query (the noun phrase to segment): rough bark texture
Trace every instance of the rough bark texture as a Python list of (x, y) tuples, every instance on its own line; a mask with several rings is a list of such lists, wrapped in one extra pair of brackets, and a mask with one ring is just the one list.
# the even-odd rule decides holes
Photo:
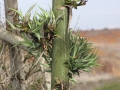
[(0, 30), (0, 39), (12, 45), (18, 44), (20, 42), (25, 40), (19, 36), (16, 35), (6, 30), (4, 29), (6, 28), (1, 27)]
[[(62, 84), (58, 86), (60, 86), (57, 90), (68, 90), (69, 86), (69, 83), (68, 70), (65, 66), (65, 64), (64, 64), (67, 59), (69, 59), (69, 36), (68, 23), (69, 19), (68, 21), (69, 16), (68, 13), (68, 9), (65, 7), (62, 6), (65, 5), (65, 0), (53, 0), (53, 11), (56, 17), (60, 16), (62, 14), (66, 14), (61, 18), (63, 18), (58, 25), (56, 30), (56, 34), (61, 37), (56, 37), (53, 41), (53, 45), (52, 60), (53, 58), (52, 67), (52, 79), (51, 77), (52, 81), (51, 79), (52, 90), (54, 89), (56, 90), (56, 84), (55, 78), (57, 78), (61, 83), (59, 84)], [(66, 89), (63, 89), (64, 88)]]
[[(21, 50), (16, 47), (14, 49), (13, 47), (10, 43), (9, 46), (9, 53), (10, 59), (11, 73), (15, 73), (18, 69), (20, 71), (16, 74), (13, 74), (12, 78), (11, 76), (12, 86), (12, 90), (26, 90), (25, 83), (25, 77), (23, 69), (19, 69), (21, 68), (23, 64), (22, 61), (22, 57)], [(18, 9), (18, 5), (17, 0), (4, 0), (5, 8), (6, 19), (8, 20), (13, 24), (17, 23), (18, 17), (18, 15), (16, 13), (9, 9), (10, 8), (16, 9), (16, 10)], [(8, 24), (6, 24), (6, 29), (10, 31), (10, 28)], [(17, 34), (18, 34), (18, 33), (14, 31), (14, 33), (12, 30), (12, 33)]]

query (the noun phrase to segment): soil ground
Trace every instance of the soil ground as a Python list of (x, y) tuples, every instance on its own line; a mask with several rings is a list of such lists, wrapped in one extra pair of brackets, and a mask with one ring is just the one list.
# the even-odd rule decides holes
[(100, 87), (108, 83), (115, 82), (120, 82), (120, 78), (109, 78), (111, 79), (104, 80), (102, 79), (98, 81), (97, 80), (95, 81), (91, 81), (83, 82), (80, 84), (75, 84), (75, 85), (71, 87), (71, 90), (95, 90), (95, 89)]

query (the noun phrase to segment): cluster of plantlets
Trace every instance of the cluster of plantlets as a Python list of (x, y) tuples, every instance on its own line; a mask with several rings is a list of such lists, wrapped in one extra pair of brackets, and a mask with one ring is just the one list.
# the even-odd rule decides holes
[(12, 30), (16, 30), (19, 31), (24, 39), (24, 42), (21, 42), (16, 45), (16, 46), (20, 44), (21, 44), (25, 45), (28, 49), (28, 53), (29, 52), (34, 55), (37, 56), (40, 52), (45, 50), (47, 49), (47, 45), (51, 43), (52, 38), (54, 38), (55, 34), (55, 29), (60, 20), (62, 15), (61, 15), (57, 18), (56, 19), (51, 9), (50, 12), (48, 12), (44, 10), (40, 7), (38, 8), (40, 9), (42, 13), (41, 14), (37, 13), (34, 14), (33, 19), (31, 19), (31, 15), (30, 11), (36, 6), (34, 5), (32, 6), (31, 6), (25, 15), (24, 17), (22, 13), (23, 12), (13, 9), (11, 9), (19, 15), (19, 23), (15, 24), (17, 25), (12, 25), (8, 20), (8, 22), (11, 27)]
[(92, 43), (88, 42), (88, 40), (86, 38), (82, 37), (81, 37), (78, 35), (69, 34), (71, 35), (70, 38), (70, 56), (69, 60), (67, 60), (65, 64), (66, 64), (69, 69), (69, 76), (72, 80), (74, 74), (75, 75), (79, 75), (81, 71), (83, 71), (87, 72), (91, 69), (89, 68), (92, 68), (97, 65), (98, 65), (97, 60), (98, 59), (97, 55), (97, 51), (94, 49), (97, 49), (92, 47)]
[[(46, 11), (39, 7), (42, 13), (36, 13), (33, 15), (33, 19), (31, 19), (31, 15), (30, 11), (34, 8), (35, 5), (33, 5), (27, 12), (24, 17), (21, 11), (16, 10), (12, 9), (15, 12), (19, 15), (19, 23), (15, 24), (17, 25), (12, 25), (8, 20), (8, 22), (11, 27), (12, 30), (18, 30), (21, 34), (24, 39), (24, 42), (21, 42), (14, 46), (16, 46), (21, 44), (27, 47), (28, 52), (34, 56), (36, 58), (38, 58), (40, 54), (44, 51), (46, 53), (42, 55), (48, 63), (50, 65), (51, 65), (52, 59), (52, 39), (53, 41), (54, 37), (58, 37), (62, 39), (60, 36), (56, 35), (56, 27), (62, 19), (62, 16), (65, 14), (58, 16), (60, 17), (56, 17), (51, 9), (50, 12)], [(73, 80), (73, 75), (79, 75), (80, 73), (80, 71), (89, 71), (89, 68), (91, 68), (97, 65), (98, 65), (97, 62), (98, 56), (97, 58), (97, 53), (94, 52), (94, 48), (92, 48), (92, 43), (90, 43), (84, 38), (82, 38), (78, 35), (73, 35), (71, 32), (70, 34), (70, 54), (69, 60), (66, 60), (65, 65), (68, 69), (69, 67), (69, 72), (68, 74), (71, 80)]]

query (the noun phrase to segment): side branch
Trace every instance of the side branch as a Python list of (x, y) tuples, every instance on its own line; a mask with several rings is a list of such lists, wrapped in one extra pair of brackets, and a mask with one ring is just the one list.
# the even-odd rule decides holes
[(18, 44), (20, 42), (25, 40), (23, 38), (16, 35), (6, 30), (2, 27), (0, 27), (0, 39), (6, 42), (11, 44), (12, 45)]

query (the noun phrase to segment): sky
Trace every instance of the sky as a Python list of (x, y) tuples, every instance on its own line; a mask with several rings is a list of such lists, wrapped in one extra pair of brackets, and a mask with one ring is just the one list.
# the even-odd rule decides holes
[[(85, 6), (78, 7), (78, 9), (73, 9), (73, 16), (72, 21), (70, 27), (76, 29), (78, 28), (82, 30), (100, 29), (108, 28), (112, 29), (113, 28), (120, 28), (120, 0), (88, 0), (88, 1)], [(19, 9), (21, 9), (21, 10), (25, 15), (25, 13), (28, 9), (28, 8), (34, 4), (36, 4), (46, 10), (49, 10), (49, 5), (51, 8), (52, 4), (52, 0), (18, 0)], [(34, 10), (37, 10), (38, 9), (36, 6)], [(4, 1), (2, 0), (0, 0), (0, 1)]]

